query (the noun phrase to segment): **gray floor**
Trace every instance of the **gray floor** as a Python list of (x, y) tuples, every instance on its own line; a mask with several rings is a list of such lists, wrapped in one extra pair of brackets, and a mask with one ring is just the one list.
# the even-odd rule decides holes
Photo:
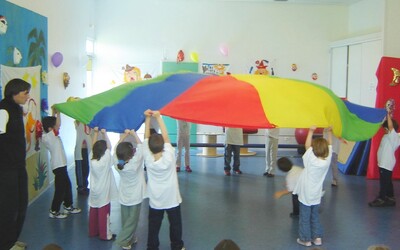
[[(195, 155), (201, 151), (192, 150), (192, 173), (179, 172), (180, 189), (183, 198), (182, 209), (184, 241), (187, 250), (204, 250), (213, 249), (221, 239), (232, 239), (244, 250), (277, 249), (306, 249), (296, 243), (298, 225), (298, 221), (289, 217), (291, 210), (290, 195), (277, 200), (272, 197), (274, 192), (284, 187), (284, 174), (278, 171), (273, 179), (262, 176), (265, 165), (264, 153), (256, 149), (257, 156), (240, 158), (243, 175), (226, 177), (223, 172), (223, 158), (206, 158)], [(400, 249), (400, 206), (387, 208), (371, 208), (366, 204), (376, 197), (378, 189), (378, 180), (369, 180), (361, 176), (347, 176), (340, 174), (339, 186), (335, 188), (330, 186), (330, 172), (325, 182), (326, 192), (322, 203), (321, 220), (325, 232), (322, 249), (329, 250), (365, 249), (374, 244), (385, 244), (394, 249)], [(20, 240), (28, 243), (30, 249), (39, 250), (48, 243), (57, 243), (66, 250), (85, 249), (121, 249), (112, 243), (88, 237), (88, 212), (87, 197), (74, 194), (75, 204), (84, 210), (81, 214), (71, 216), (63, 220), (48, 219), (48, 213), (54, 189), (50, 187), (45, 193), (29, 206), (26, 222)], [(142, 211), (137, 235), (140, 240), (134, 249), (146, 249), (147, 231), (147, 200), (142, 204)], [(168, 222), (165, 217), (160, 234), (160, 250), (169, 249)], [(112, 203), (112, 228), (117, 234), (120, 226), (119, 209), (118, 204)], [(301, 164), (301, 159), (294, 150), (279, 150), (279, 156), (289, 155), (296, 164)], [(400, 203), (400, 181), (394, 181), (396, 198)], [(69, 177), (75, 182), (72, 170)]]

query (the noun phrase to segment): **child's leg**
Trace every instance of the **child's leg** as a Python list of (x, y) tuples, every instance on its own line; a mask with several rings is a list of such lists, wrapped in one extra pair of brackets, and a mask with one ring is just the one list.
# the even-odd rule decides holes
[(112, 238), (112, 234), (110, 228), (110, 203), (108, 203), (108, 204), (98, 209), (98, 224), (99, 234), (99, 238), (103, 240), (109, 240)]
[(338, 167), (337, 165), (338, 157), (337, 153), (333, 152), (332, 154), (331, 163), (332, 179), (332, 184), (337, 185), (338, 179)]
[(65, 207), (71, 207), (73, 203), (72, 195), (72, 191), (71, 182), (69, 178), (68, 173), (66, 168), (65, 166), (65, 170), (63, 173), (63, 183), (65, 191), (64, 194), (63, 202)]
[(84, 190), (86, 190), (88, 189), (88, 185), (89, 167), (89, 162), (88, 149), (86, 148), (82, 148), (82, 159), (83, 157), (82, 164), (82, 186)]
[(310, 242), (311, 240), (311, 225), (310, 221), (311, 217), (311, 206), (307, 206), (303, 204), (300, 202), (299, 226), (299, 239), (304, 242)]
[(292, 198), (293, 212), (292, 214), (295, 215), (299, 215), (299, 206), (298, 195), (294, 194), (292, 194)]
[(138, 205), (131, 206), (127, 206), (121, 205), (121, 217), (122, 227), (120, 232), (117, 237), (116, 241), (118, 245), (122, 246), (126, 246), (130, 245), (134, 243), (132, 237), (134, 233), (136, 230), (139, 218), (141, 206), (141, 204), (136, 204)]
[(99, 227), (98, 212), (99, 212), (98, 208), (96, 208), (90, 207), (89, 214), (89, 237), (93, 237), (99, 235)]
[(317, 238), (322, 238), (323, 234), (323, 229), (319, 219), (319, 209), (320, 205), (314, 205), (312, 206), (311, 207), (311, 239), (314, 240)]
[(231, 165), (230, 167), (231, 162), (232, 152), (232, 145), (228, 144), (225, 145), (224, 160), (224, 170), (229, 171), (231, 170)]
[(239, 170), (240, 164), (240, 146), (238, 145), (232, 145), (233, 153), (233, 170)]
[(190, 166), (190, 140), (189, 135), (185, 135), (184, 142), (185, 153), (184, 158), (185, 162), (185, 166)]
[(387, 184), (391, 182), (392, 173), (393, 172), (383, 168), (379, 168), (380, 176), (380, 187), (379, 198), (383, 199), (384, 200), (388, 194), (390, 188), (389, 187), (390, 184)]
[(65, 179), (66, 167), (63, 167), (55, 169), (54, 168), (53, 172), (55, 176), (54, 182), (55, 184), (55, 189), (52, 203), (51, 208), (52, 211), (59, 212), (61, 204), (64, 199), (65, 193)]
[(182, 228), (181, 211), (180, 206), (177, 206), (177, 207), (166, 210), (167, 212), (170, 225), (170, 233), (171, 249), (174, 250), (180, 250), (183, 248), (184, 244), (182, 238)]
[(152, 209), (154, 208), (149, 207), (148, 223), (149, 223), (148, 229), (148, 233), (147, 250), (149, 250), (158, 249), (159, 245), (159, 233), (164, 213), (164, 210)]

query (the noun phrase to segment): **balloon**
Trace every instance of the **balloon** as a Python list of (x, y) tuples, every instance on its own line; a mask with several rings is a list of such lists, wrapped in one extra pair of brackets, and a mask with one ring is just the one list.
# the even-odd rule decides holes
[(55, 67), (59, 67), (62, 63), (63, 61), (63, 57), (62, 53), (58, 52), (57, 52), (53, 54), (51, 58), (52, 63)]
[(229, 52), (229, 51), (226, 45), (220, 45), (220, 51), (222, 55), (227, 56)]
[(191, 52), (190, 56), (192, 61), (194, 62), (198, 62), (198, 53), (196, 52)]

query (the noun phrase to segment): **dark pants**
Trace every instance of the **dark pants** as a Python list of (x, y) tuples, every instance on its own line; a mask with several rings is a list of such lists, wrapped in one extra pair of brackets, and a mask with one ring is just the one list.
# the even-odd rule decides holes
[(82, 148), (81, 152), (82, 156), (82, 160), (76, 160), (75, 162), (75, 166), (76, 182), (78, 191), (83, 191), (87, 190), (88, 186), (89, 167), (88, 150), (87, 148)]
[(299, 215), (299, 206), (298, 195), (294, 194), (292, 194), (292, 198), (293, 214), (295, 215)]
[(379, 168), (380, 178), (380, 187), (379, 198), (384, 199), (386, 199), (386, 197), (394, 197), (394, 193), (392, 179), (392, 171), (382, 168)]
[(233, 153), (233, 170), (239, 170), (240, 162), (240, 145), (235, 145), (227, 144), (225, 145), (224, 162), (224, 170), (231, 170), (231, 165), (230, 167), (232, 155)]
[(51, 210), (54, 211), (59, 212), (62, 202), (64, 202), (64, 206), (68, 207), (72, 205), (72, 198), (71, 183), (67, 172), (67, 168), (66, 166), (64, 167), (56, 168), (53, 172), (55, 176), (55, 190), (53, 199), (51, 207)]
[(25, 168), (18, 168), (20, 169), (6, 170), (1, 170), (0, 173), (0, 241), (0, 250), (9, 250), (15, 243), (17, 241), (22, 229), (24, 222), (28, 204), (28, 192), (27, 173)]
[(148, 222), (149, 220), (148, 235), (147, 250), (159, 250), (159, 233), (164, 214), (164, 212), (167, 212), (168, 218), (170, 225), (169, 229), (170, 233), (170, 240), (171, 250), (182, 250), (184, 243), (182, 239), (182, 229), (181, 210), (179, 206), (173, 208), (167, 209), (154, 209), (149, 206), (149, 211)]

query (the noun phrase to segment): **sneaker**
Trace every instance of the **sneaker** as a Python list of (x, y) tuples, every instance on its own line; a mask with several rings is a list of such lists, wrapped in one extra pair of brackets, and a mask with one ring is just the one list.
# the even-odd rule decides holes
[(298, 244), (309, 247), (310, 246), (312, 245), (311, 241), (303, 241), (298, 238), (297, 241)]
[(230, 176), (231, 174), (229, 170), (225, 170), (224, 172), (226, 176)]
[(52, 218), (63, 219), (67, 217), (67, 214), (54, 211), (52, 211), (50, 210), (49, 214), (49, 218)]
[(336, 180), (333, 180), (331, 184), (332, 187), (337, 187), (338, 185)]
[(81, 209), (80, 208), (76, 208), (72, 206), (68, 207), (65, 207), (64, 205), (64, 209), (65, 213), (70, 214), (77, 214), (81, 212)]
[(393, 197), (386, 197), (385, 202), (387, 206), (395, 206), (396, 204), (395, 198)]
[(180, 172), (181, 170), (181, 168), (180, 167), (176, 167), (176, 172)]
[(186, 166), (185, 169), (185, 171), (190, 173), (191, 171), (192, 173), (192, 168), (191, 170), (190, 166)]
[(15, 242), (15, 246), (16, 245), (20, 247), (25, 247), (26, 248), (27, 247), (27, 243), (19, 241)]
[(385, 200), (384, 200), (380, 198), (376, 198), (374, 201), (367, 203), (370, 205), (368, 206), (375, 207), (382, 207), (386, 206)]
[(242, 174), (242, 171), (240, 170), (235, 170), (233, 171), (234, 173), (240, 175), (238, 174)]
[(274, 174), (266, 172), (262, 175), (264, 176), (269, 177), (274, 177)]
[(126, 245), (128, 246), (122, 246), (122, 249), (131, 249), (133, 247), (130, 245)]
[(316, 238), (312, 243), (317, 246), (321, 246), (322, 244), (322, 239), (320, 238)]

